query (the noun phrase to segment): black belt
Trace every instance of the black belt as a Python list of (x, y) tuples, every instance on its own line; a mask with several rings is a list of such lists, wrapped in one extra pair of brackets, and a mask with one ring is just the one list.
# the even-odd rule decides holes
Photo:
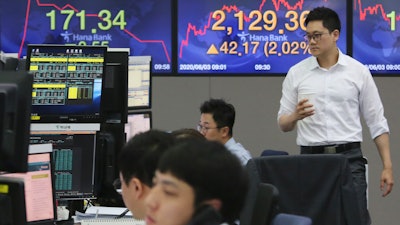
[(350, 143), (332, 145), (314, 146), (301, 146), (301, 149), (302, 153), (310, 154), (329, 153), (340, 153), (351, 150), (352, 149), (360, 148), (361, 147), (360, 142), (348, 142)]

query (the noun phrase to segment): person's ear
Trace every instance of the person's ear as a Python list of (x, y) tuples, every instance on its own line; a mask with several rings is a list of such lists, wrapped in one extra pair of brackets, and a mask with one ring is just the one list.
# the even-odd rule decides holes
[(144, 189), (143, 185), (145, 185), (137, 178), (133, 177), (130, 181), (129, 184), (130, 188), (135, 191), (134, 196), (138, 199), (143, 195)]
[(222, 132), (224, 137), (225, 136), (229, 136), (229, 129), (231, 129), (227, 126), (223, 126), (225, 127), (221, 127), (220, 129)]
[(339, 30), (335, 29), (336, 30), (332, 31), (332, 32), (334, 36), (336, 42), (339, 38), (340, 33)]
[(221, 207), (222, 209), (222, 204), (221, 200), (217, 199), (212, 199), (204, 201), (204, 205), (205, 204), (212, 206), (216, 211), (220, 211)]

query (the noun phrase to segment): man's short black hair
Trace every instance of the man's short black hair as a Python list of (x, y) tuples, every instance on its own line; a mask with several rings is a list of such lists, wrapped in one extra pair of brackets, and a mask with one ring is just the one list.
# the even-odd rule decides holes
[(335, 30), (341, 31), (341, 23), (338, 14), (333, 10), (329, 8), (325, 7), (316, 7), (309, 12), (305, 21), (305, 23), (306, 27), (308, 23), (312, 21), (322, 20), (323, 26), (329, 30), (329, 32), (331, 32)]
[(150, 130), (138, 134), (133, 137), (124, 145), (119, 154), (119, 161), (118, 166), (120, 171), (122, 175), (123, 180), (128, 184), (130, 180), (134, 177), (138, 178), (142, 182), (152, 188), (152, 181), (159, 159), (166, 149), (172, 145), (173, 145), (175, 138), (169, 133), (163, 131), (157, 130)]
[(191, 128), (181, 128), (183, 129), (178, 129), (171, 132), (172, 135), (178, 140), (184, 140), (187, 138), (197, 138), (202, 140), (206, 140), (206, 139), (198, 130)]
[(225, 126), (229, 127), (229, 135), (232, 136), (233, 134), (233, 128), (235, 120), (235, 109), (233, 105), (229, 103), (222, 99), (211, 99), (209, 100), (204, 102), (200, 107), (200, 111), (203, 115), (203, 113), (208, 113), (213, 115), (213, 118), (216, 123), (218, 128), (221, 128)]
[(177, 178), (189, 184), (195, 190), (195, 208), (201, 207), (204, 201), (212, 199), (218, 199), (222, 202), (222, 206), (220, 213), (223, 217), (225, 222), (231, 223), (238, 218), (246, 196), (248, 187), (248, 178), (247, 173), (237, 157), (227, 150), (224, 145), (218, 142), (195, 139), (188, 139), (175, 145), (166, 151), (160, 160), (157, 170), (163, 173), (170, 173)]

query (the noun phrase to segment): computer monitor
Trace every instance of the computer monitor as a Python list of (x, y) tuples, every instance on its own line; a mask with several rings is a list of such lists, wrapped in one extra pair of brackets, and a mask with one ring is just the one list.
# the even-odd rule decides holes
[(128, 73), (128, 109), (150, 109), (151, 107), (152, 80), (151, 65), (151, 56), (129, 56)]
[(107, 58), (105, 74), (103, 81), (102, 108), (102, 113), (104, 118), (107, 123), (126, 123), (127, 110), (128, 86), (128, 65), (129, 49), (123, 49), (109, 48), (107, 54)]
[(19, 178), (0, 176), (0, 225), (8, 225), (13, 224), (26, 225), (27, 223), (26, 219), (25, 200), (25, 192), (24, 183), (23, 179)]
[(28, 70), (34, 75), (32, 95), (32, 108), (31, 121), (35, 123), (37, 122), (50, 123), (69, 123), (73, 122), (84, 123), (95, 123), (102, 122), (101, 112), (102, 82), (106, 66), (106, 59), (107, 47), (103, 46), (81, 46), (59, 45), (31, 45), (27, 46), (27, 60), (26, 65)]
[(126, 124), (125, 125), (126, 141), (127, 141), (134, 136), (139, 133), (142, 132), (149, 130), (152, 128), (152, 115), (151, 111), (134, 112), (130, 111), (132, 112), (128, 112), (128, 120)]
[(96, 151), (96, 136), (97, 132), (100, 128), (100, 124), (73, 124), (32, 124), (30, 140), (30, 144), (42, 144), (51, 143), (53, 147), (53, 161), (54, 169), (55, 191), (55, 199), (75, 200), (91, 199), (96, 197), (96, 178), (95, 169)]
[(52, 148), (51, 144), (41, 144), (39, 145), (30, 146), (30, 149), (28, 159), (28, 173), (13, 173), (5, 174), (4, 176), (20, 178), (24, 180), (25, 192), (26, 220), (29, 225), (52, 225), (56, 219), (56, 207), (54, 195), (54, 190), (52, 160)]
[(15, 172), (27, 172), (27, 160), (29, 140), (30, 119), (32, 95), (31, 94), (33, 77), (25, 72), (7, 71), (9, 72), (1, 71), (0, 74), (0, 171)]

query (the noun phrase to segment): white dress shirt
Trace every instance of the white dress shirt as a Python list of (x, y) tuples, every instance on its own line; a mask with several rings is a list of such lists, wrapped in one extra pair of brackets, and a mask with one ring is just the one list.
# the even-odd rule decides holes
[(252, 157), (248, 150), (247, 150), (239, 143), (235, 141), (233, 137), (232, 137), (225, 143), (225, 147), (232, 153), (238, 157), (242, 164), (243, 165), (245, 166), (247, 164), (248, 160), (252, 158)]
[(362, 130), (361, 117), (363, 117), (370, 131), (371, 137), (374, 138), (385, 132), (389, 132), (387, 121), (384, 115), (384, 109), (378, 91), (371, 74), (367, 67), (349, 56), (345, 55), (339, 49), (339, 57), (338, 61), (335, 65), (328, 69), (321, 68), (318, 63), (316, 57), (313, 56), (303, 60), (290, 69), (283, 83), (278, 120), (281, 115), (293, 113), (300, 98), (309, 98), (312, 104), (314, 104), (315, 114), (297, 122), (297, 144), (305, 146), (336, 144), (348, 142), (362, 142)]

